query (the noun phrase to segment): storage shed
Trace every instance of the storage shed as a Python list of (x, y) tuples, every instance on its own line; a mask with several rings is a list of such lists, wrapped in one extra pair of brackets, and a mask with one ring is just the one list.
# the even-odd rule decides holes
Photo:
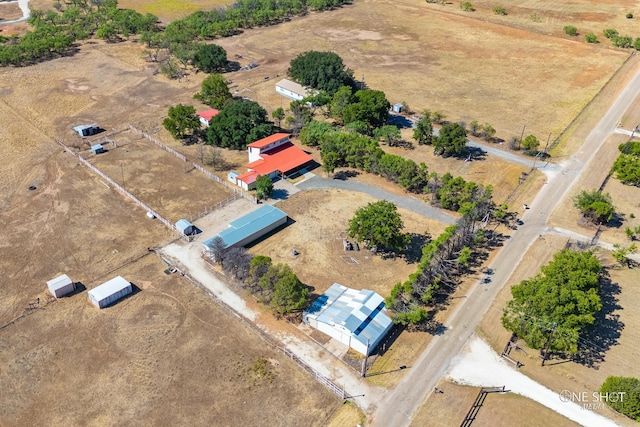
[(386, 310), (383, 298), (374, 291), (364, 289), (359, 291), (334, 283), (328, 290), (314, 301), (308, 309), (303, 312), (303, 322), (324, 333), (364, 355), (369, 355), (388, 333), (393, 325), (391, 320), (386, 314)]
[(239, 173), (235, 171), (228, 172), (227, 179), (235, 185), (237, 184), (237, 178), (240, 174)]
[(75, 283), (65, 274), (64, 274), (48, 281), (47, 282), (47, 286), (50, 292), (54, 297), (59, 298), (68, 294), (72, 293), (75, 289)]
[(401, 103), (397, 103), (392, 106), (392, 112), (396, 113), (400, 113), (402, 112), (403, 104)]
[(89, 291), (88, 292), (89, 299), (96, 307), (101, 308), (107, 307), (122, 298), (132, 293), (132, 287), (130, 282), (120, 276), (118, 276), (104, 283)]
[(80, 125), (73, 127), (73, 129), (79, 136), (84, 137), (94, 135), (98, 133), (98, 127), (96, 123), (91, 123), (93, 124), (88, 124)]
[(225, 248), (236, 246), (240, 247), (248, 244), (254, 241), (287, 222), (287, 215), (282, 211), (270, 205), (266, 205), (230, 223), (228, 228), (212, 238), (204, 242), (205, 250), (209, 250), (211, 244), (216, 237), (220, 237), (225, 242)]
[(184, 235), (188, 235), (192, 234), (194, 230), (193, 226), (190, 222), (185, 219), (179, 219), (181, 220), (177, 221), (175, 225), (177, 229), (180, 233)]
[(91, 146), (91, 150), (93, 154), (97, 154), (104, 153), (105, 151), (102, 145), (103, 144), (96, 144)]

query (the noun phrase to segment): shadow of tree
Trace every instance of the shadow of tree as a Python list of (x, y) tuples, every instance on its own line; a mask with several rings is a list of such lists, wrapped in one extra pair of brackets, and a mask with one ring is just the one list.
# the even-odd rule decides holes
[(619, 316), (616, 312), (623, 309), (618, 303), (619, 301), (617, 295), (621, 293), (621, 288), (617, 283), (613, 283), (607, 275), (602, 281), (600, 288), (600, 295), (602, 304), (602, 308), (596, 316), (594, 324), (585, 330), (580, 336), (578, 352), (573, 359), (576, 362), (591, 368), (598, 369), (600, 364), (605, 361), (606, 353), (613, 346), (618, 344), (618, 340), (625, 325), (620, 321)]

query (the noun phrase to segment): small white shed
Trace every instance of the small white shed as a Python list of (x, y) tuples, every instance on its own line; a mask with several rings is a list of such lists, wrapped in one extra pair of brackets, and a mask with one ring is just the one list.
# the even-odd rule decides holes
[(59, 298), (63, 296), (67, 295), (71, 293), (75, 290), (75, 283), (65, 274), (57, 277), (46, 282), (50, 292), (54, 297)]
[(96, 307), (101, 308), (107, 307), (122, 298), (132, 293), (132, 287), (130, 282), (120, 276), (118, 276), (104, 283), (89, 291), (88, 292), (89, 299)]
[(194, 230), (193, 226), (190, 222), (185, 219), (181, 219), (176, 222), (175, 226), (176, 226), (177, 231), (184, 235), (188, 235), (192, 234)]

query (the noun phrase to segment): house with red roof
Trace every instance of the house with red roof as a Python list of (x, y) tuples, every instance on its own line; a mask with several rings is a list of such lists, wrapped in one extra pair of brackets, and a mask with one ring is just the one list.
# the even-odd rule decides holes
[(211, 109), (209, 110), (208, 110), (196, 113), (199, 117), (200, 122), (206, 127), (209, 127), (211, 119), (217, 115), (218, 113), (219, 115), (219, 110), (215, 109)]
[(248, 153), (249, 163), (245, 165), (248, 170), (244, 173), (234, 177), (237, 185), (247, 190), (254, 189), (257, 178), (262, 175), (266, 175), (273, 179), (278, 176), (286, 175), (302, 168), (313, 160), (312, 156), (308, 154), (293, 144), (290, 140), (290, 135), (285, 133), (277, 133), (248, 145)]

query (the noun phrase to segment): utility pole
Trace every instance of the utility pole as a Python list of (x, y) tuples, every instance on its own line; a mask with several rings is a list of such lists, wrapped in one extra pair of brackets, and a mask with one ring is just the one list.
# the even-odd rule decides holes
[(544, 366), (548, 352), (549, 346), (550, 348), (551, 339), (554, 333), (557, 326), (557, 322), (552, 322), (551, 324), (551, 328), (549, 331), (549, 333), (542, 356), (542, 362), (541, 366)]
[(367, 363), (369, 352), (370, 341), (371, 340), (367, 339), (367, 344), (366, 353), (363, 362), (361, 375), (362, 377), (366, 377)]

